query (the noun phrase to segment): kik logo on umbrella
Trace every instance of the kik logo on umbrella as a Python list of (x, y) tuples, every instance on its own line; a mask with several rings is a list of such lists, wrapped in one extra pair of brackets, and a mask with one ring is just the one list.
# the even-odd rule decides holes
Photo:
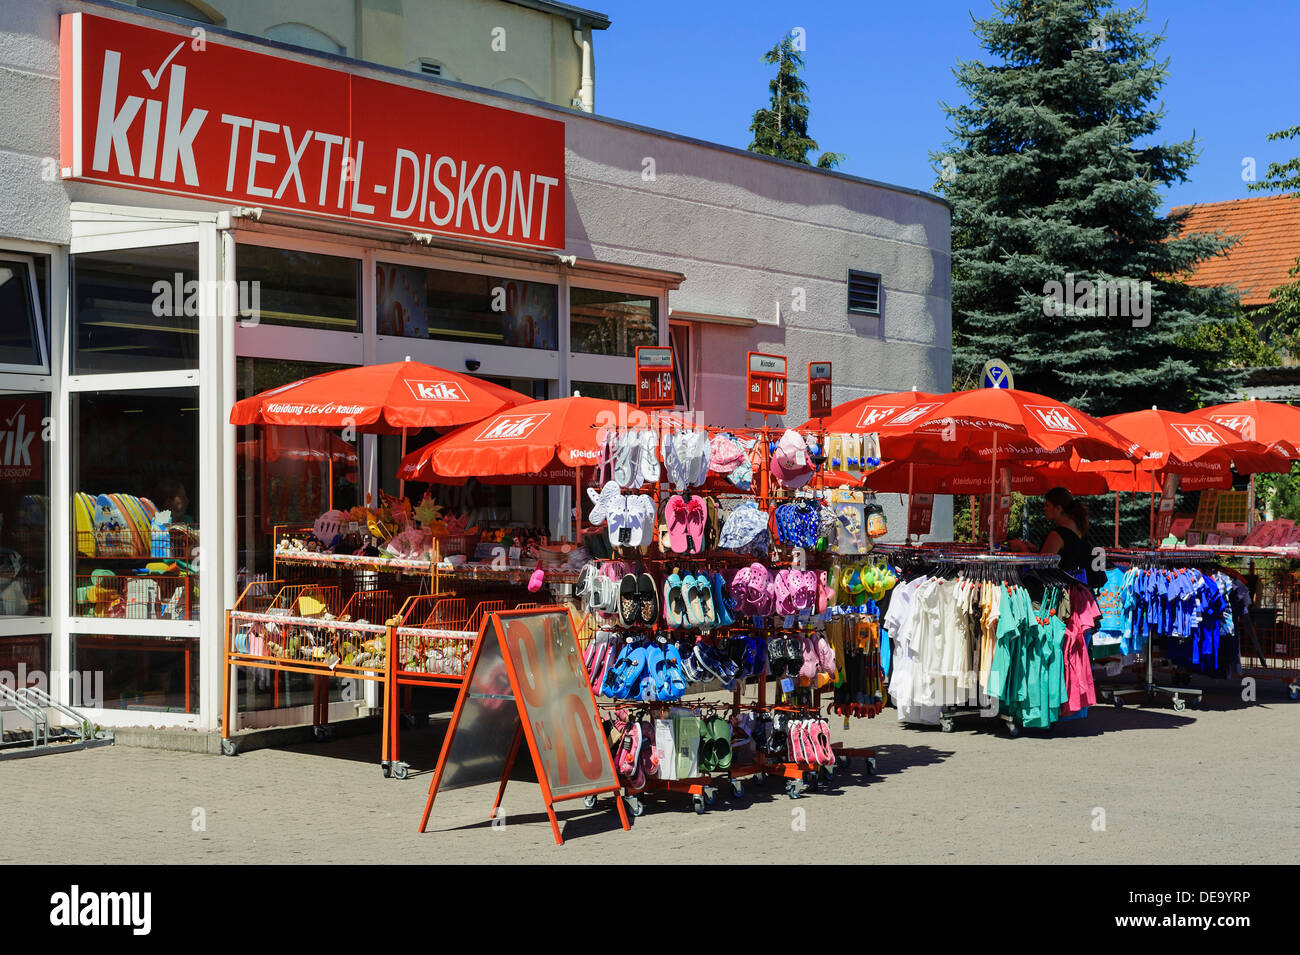
[(888, 426), (898, 426), (910, 424), (940, 406), (939, 402), (914, 405), (891, 419), (887, 422)]
[(468, 402), (468, 397), (465, 393), (457, 384), (447, 381), (422, 381), (404, 380), (415, 399), (421, 401), (455, 401)]
[(896, 405), (892, 406), (879, 406), (869, 407), (864, 410), (857, 424), (858, 428), (868, 428), (888, 418), (897, 412), (903, 406)]
[(1248, 415), (1233, 416), (1229, 415), (1214, 415), (1210, 417), (1214, 422), (1239, 433), (1249, 440), (1254, 440), (1254, 418)]
[(549, 412), (539, 414), (515, 415), (503, 415), (494, 420), (475, 440), (480, 441), (513, 440), (522, 438), (530, 434), (549, 417)]
[(1046, 430), (1074, 434), (1083, 434), (1084, 430), (1065, 409), (1056, 407), (1027, 405), (1026, 407), (1041, 423)]
[(1212, 428), (1206, 426), (1174, 425), (1175, 429), (1187, 440), (1189, 444), (1207, 446), (1219, 446), (1222, 442)]

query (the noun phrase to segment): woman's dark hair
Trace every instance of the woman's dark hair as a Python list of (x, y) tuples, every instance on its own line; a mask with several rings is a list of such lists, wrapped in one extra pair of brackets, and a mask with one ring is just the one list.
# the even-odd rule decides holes
[(1080, 532), (1081, 537), (1086, 537), (1088, 532), (1089, 520), (1088, 510), (1085, 504), (1074, 498), (1070, 491), (1063, 487), (1056, 487), (1045, 493), (1045, 500), (1061, 508), (1074, 521)]

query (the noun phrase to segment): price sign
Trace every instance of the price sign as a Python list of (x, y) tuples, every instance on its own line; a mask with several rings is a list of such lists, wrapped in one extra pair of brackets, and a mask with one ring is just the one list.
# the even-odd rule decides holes
[(930, 493), (922, 494), (914, 493), (908, 497), (908, 535), (917, 537), (927, 535), (931, 532), (934, 495)]
[[(479, 632), (431, 784), (419, 831), (425, 828), (437, 791), (497, 782), (495, 814), (515, 759), (526, 741), (557, 844), (563, 844), (553, 806), (556, 802), (619, 790), (619, 783), (577, 643), (573, 619), (565, 608), (559, 606), (491, 614)], [(615, 800), (625, 830), (629, 827), (622, 799)]]
[(809, 362), (809, 418), (824, 418), (830, 416), (832, 407), (832, 362)]
[(654, 409), (673, 408), (676, 403), (671, 346), (636, 346), (637, 387), (636, 406), (643, 409)]
[(786, 361), (784, 357), (751, 351), (747, 353), (747, 387), (746, 410), (766, 414), (784, 414), (786, 410), (786, 390), (787, 378)]

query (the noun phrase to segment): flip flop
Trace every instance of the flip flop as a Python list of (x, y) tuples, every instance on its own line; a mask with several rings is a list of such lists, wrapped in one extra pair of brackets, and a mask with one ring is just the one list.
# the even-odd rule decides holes
[(688, 552), (694, 554), (700, 554), (704, 548), (704, 530), (707, 519), (707, 507), (703, 498), (693, 494), (686, 502), (686, 541)]
[(665, 519), (668, 531), (669, 545), (673, 553), (686, 553), (688, 549), (687, 536), (687, 503), (680, 495), (674, 494), (668, 500), (665, 510)]

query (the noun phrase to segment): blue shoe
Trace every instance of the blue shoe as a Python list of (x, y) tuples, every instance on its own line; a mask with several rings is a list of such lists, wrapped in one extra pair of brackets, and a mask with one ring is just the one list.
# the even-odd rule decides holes
[(665, 658), (664, 651), (657, 642), (652, 642), (644, 648), (645, 654), (645, 675), (642, 680), (642, 691), (640, 696), (643, 701), (650, 702), (665, 700), (669, 689), (661, 682), (664, 678), (663, 669)]
[(727, 589), (725, 581), (720, 573), (713, 572), (711, 579), (713, 594), (713, 606), (718, 626), (724, 627), (734, 625), (735, 621), (726, 593)]

